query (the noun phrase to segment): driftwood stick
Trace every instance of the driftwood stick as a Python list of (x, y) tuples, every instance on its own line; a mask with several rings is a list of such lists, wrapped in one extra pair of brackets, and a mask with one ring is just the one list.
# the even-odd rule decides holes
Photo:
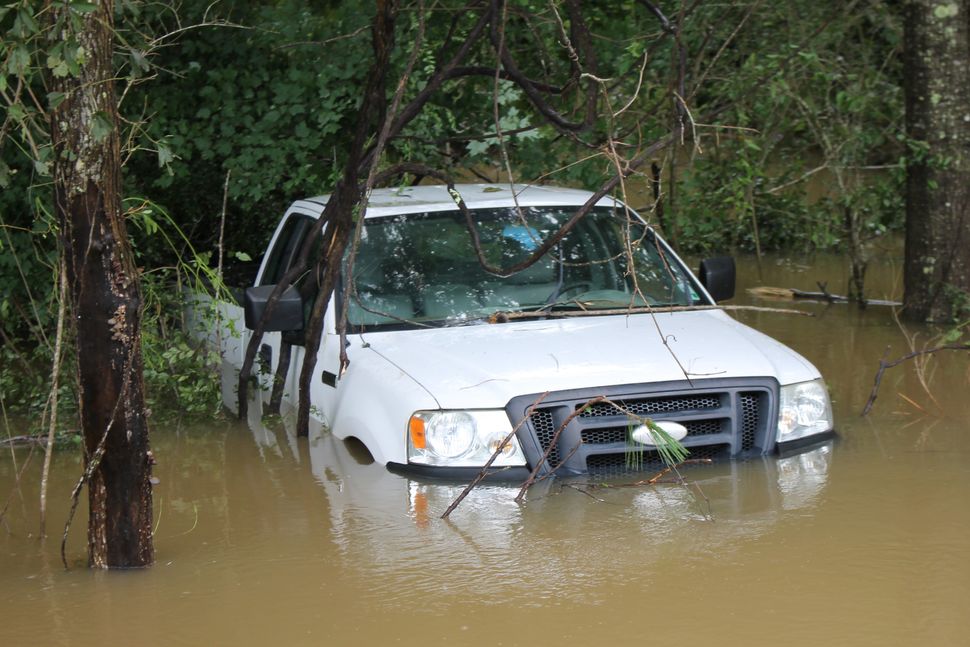
[[(912, 352), (892, 361), (886, 361), (884, 356), (880, 361), (879, 368), (875, 377), (873, 387), (868, 400), (861, 415), (864, 417), (870, 412), (878, 395), (878, 391), (885, 371), (907, 361), (916, 357), (932, 354), (941, 351), (949, 350), (962, 351), (970, 351), (970, 343), (963, 344), (949, 344), (937, 347)], [(887, 346), (887, 355), (889, 350)]]
[(552, 318), (579, 317), (583, 316), (681, 312), (718, 310), (733, 311), (754, 311), (815, 317), (814, 313), (799, 310), (753, 306), (731, 305), (708, 305), (706, 306), (671, 306), (651, 307), (647, 306), (624, 308), (570, 311), (503, 311), (492, 314), (488, 319), (490, 323), (502, 323), (509, 320), (531, 318), (535, 317), (539, 314)]
[[(654, 485), (658, 483), (662, 478), (681, 465), (688, 464), (694, 464), (699, 463), (708, 464), (712, 463), (712, 459), (688, 459), (683, 461), (677, 465), (672, 465), (668, 466), (646, 481), (640, 481), (634, 484), (635, 485), (647, 484)], [(678, 475), (678, 482), (682, 482), (682, 480)]]
[(43, 446), (47, 444), (47, 438), (46, 434), (38, 434), (34, 435), (21, 435), (0, 439), (0, 446), (17, 446), (35, 444)]

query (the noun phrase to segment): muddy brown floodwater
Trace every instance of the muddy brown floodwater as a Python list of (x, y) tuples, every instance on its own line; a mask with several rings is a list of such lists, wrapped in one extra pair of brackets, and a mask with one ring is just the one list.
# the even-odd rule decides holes
[[(234, 423), (154, 428), (153, 445), (158, 460), (155, 502), (157, 566), (142, 572), (90, 572), (84, 568), (84, 509), (69, 538), (70, 571), (64, 571), (57, 553), (70, 490), (81, 469), (76, 451), (60, 451), (54, 460), (50, 517), (56, 538), (42, 544), (35, 538), (40, 455), (32, 456), (19, 491), (14, 486), (15, 467), (28, 460), (26, 449), (0, 451), (0, 497), (14, 492), (0, 536), (0, 645), (542, 645), (568, 641), (588, 645), (970, 645), (970, 392), (967, 354), (941, 353), (927, 366), (925, 392), (912, 364), (888, 372), (872, 415), (860, 418), (879, 359), (890, 345), (892, 357), (908, 351), (907, 340), (886, 309), (799, 302), (814, 318), (748, 312), (738, 317), (797, 349), (820, 367), (831, 387), (840, 439), (803, 455), (689, 468), (685, 473), (703, 497), (675, 485), (594, 488), (558, 480), (533, 490), (523, 506), (513, 503), (514, 490), (496, 486), (476, 490), (446, 522), (438, 518), (460, 488), (419, 482), (394, 475), (328, 435), (296, 440), (283, 429), (250, 428)], [(743, 292), (756, 284), (813, 290), (820, 279), (834, 292), (845, 290), (842, 259), (821, 257), (802, 262), (766, 257), (760, 269), (750, 258), (740, 267), (740, 302), (770, 305)], [(898, 297), (898, 252), (882, 250), (869, 273), (872, 297)], [(934, 331), (911, 327), (919, 345)]]

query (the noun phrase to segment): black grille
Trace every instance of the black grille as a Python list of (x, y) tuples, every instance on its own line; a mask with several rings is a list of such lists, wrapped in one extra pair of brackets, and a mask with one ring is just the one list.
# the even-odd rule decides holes
[[(549, 447), (556, 430), (552, 412), (548, 410), (535, 410), (529, 419), (541, 446), (543, 452)], [(548, 464), (554, 467), (559, 464), (559, 453), (557, 444), (551, 451), (548, 458)]]
[[(587, 444), (600, 444), (625, 443), (629, 440), (630, 426), (589, 429), (584, 429), (581, 433), (582, 441)], [(684, 425), (688, 431), (688, 437), (719, 434), (729, 430), (730, 419), (712, 419), (710, 420), (686, 421)], [(548, 436), (551, 440), (552, 433)], [(547, 442), (542, 444), (547, 447)]]
[(684, 423), (688, 430), (688, 437), (719, 434), (730, 430), (730, 419), (712, 419), (710, 420), (687, 421)]
[(757, 435), (760, 428), (760, 408), (758, 405), (758, 393), (742, 393), (739, 397), (742, 411), (740, 423), (741, 430), (742, 446), (742, 451), (749, 451), (755, 447)]
[(614, 472), (643, 471), (655, 471), (664, 468), (663, 461), (655, 451), (640, 452), (640, 459), (626, 453), (597, 454), (589, 456), (586, 461), (587, 471), (592, 472), (601, 472), (605, 471)]
[[(687, 435), (682, 442), (693, 458), (710, 458), (752, 456), (767, 453), (774, 448), (774, 424), (777, 384), (774, 380), (751, 378), (734, 380), (715, 378), (691, 383), (685, 381), (579, 390), (545, 394), (542, 403), (530, 414), (528, 424), (520, 426), (519, 438), (530, 464), (536, 465), (545, 451), (550, 450), (549, 462), (539, 472), (546, 473), (563, 462), (556, 474), (577, 474), (591, 470), (627, 468), (652, 469), (662, 462), (654, 450), (631, 444), (630, 428), (640, 424), (640, 418), (649, 418), (656, 422), (675, 422), (687, 428)], [(517, 424), (541, 396), (524, 395), (513, 399), (506, 407), (513, 424)], [(603, 401), (587, 407), (586, 402), (597, 397), (606, 397), (617, 406)], [(567, 421), (556, 444), (552, 443), (553, 435)]]
[[(587, 472), (625, 472), (658, 471), (665, 467), (662, 459), (656, 451), (642, 451), (636, 456), (637, 452), (632, 452), (597, 454), (588, 457), (586, 462)], [(693, 448), (688, 459), (705, 459), (716, 460), (730, 457), (730, 445), (710, 445)]]
[(619, 428), (609, 428), (585, 430), (581, 432), (582, 441), (587, 444), (602, 444), (623, 443), (627, 442), (629, 430), (626, 426)]
[(619, 415), (648, 416), (660, 413), (692, 411), (700, 411), (708, 409), (715, 409), (721, 406), (721, 399), (715, 395), (709, 396), (690, 396), (662, 397), (632, 400), (622, 400), (616, 401), (616, 406), (608, 403), (599, 403), (589, 406), (579, 415), (583, 418), (588, 418)]

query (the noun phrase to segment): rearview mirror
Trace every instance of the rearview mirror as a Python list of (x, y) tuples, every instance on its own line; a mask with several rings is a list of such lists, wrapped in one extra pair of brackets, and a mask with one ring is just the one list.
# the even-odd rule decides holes
[(700, 266), (699, 279), (716, 303), (721, 301), (733, 298), (735, 293), (736, 271), (734, 259), (728, 256), (722, 256), (703, 260)]
[[(299, 293), (294, 287), (290, 286), (281, 294), (265, 324), (264, 332), (302, 330), (303, 326), (303, 304)], [(268, 300), (276, 285), (264, 285), (246, 288), (244, 298), (244, 306), (245, 324), (248, 329), (254, 329), (264, 313)]]

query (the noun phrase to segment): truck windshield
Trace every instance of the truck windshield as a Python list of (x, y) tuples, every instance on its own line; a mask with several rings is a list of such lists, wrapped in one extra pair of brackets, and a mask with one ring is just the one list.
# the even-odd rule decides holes
[[(692, 281), (647, 227), (621, 209), (599, 207), (580, 220), (561, 241), (530, 267), (504, 277), (486, 270), (480, 262), (463, 214), (456, 211), (436, 212), (367, 218), (354, 264), (347, 322), (354, 328), (395, 327), (414, 325), (457, 325), (481, 321), (498, 312), (533, 312), (538, 316), (555, 309), (574, 308), (589, 310), (668, 305), (691, 305), (701, 301)], [(480, 240), (481, 253), (490, 268), (505, 270), (531, 257), (536, 249), (574, 214), (576, 207), (542, 206), (471, 211)]]

